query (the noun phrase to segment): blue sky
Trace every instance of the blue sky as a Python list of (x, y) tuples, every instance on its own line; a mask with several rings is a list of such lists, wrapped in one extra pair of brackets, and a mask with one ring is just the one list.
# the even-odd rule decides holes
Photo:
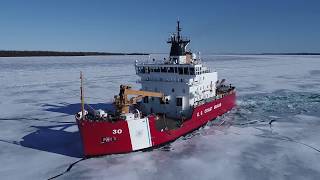
[(169, 48), (165, 41), (174, 30), (177, 17), (181, 20), (184, 35), (191, 38), (191, 49), (205, 53), (248, 53), (271, 52), (320, 52), (320, 1), (316, 0), (205, 0), (182, 1), (164, 0), (153, 1), (141, 0), (122, 1), (92, 0), (83, 1), (79, 0), (30, 0), (26, 1), (9, 0), (0, 2), (0, 50), (40, 50), (85, 51), (130, 52), (168, 52)]

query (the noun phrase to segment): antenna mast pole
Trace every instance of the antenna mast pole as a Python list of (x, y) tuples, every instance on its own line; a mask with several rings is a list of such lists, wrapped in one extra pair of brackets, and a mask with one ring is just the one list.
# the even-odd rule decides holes
[(177, 39), (178, 37), (178, 42), (180, 42), (180, 33), (181, 29), (180, 26), (180, 22), (178, 19), (177, 24), (177, 37), (178, 35)]
[(81, 70), (80, 72), (80, 76), (81, 84), (80, 88), (81, 94), (81, 106), (82, 118), (80, 119), (84, 119), (84, 99), (83, 84), (83, 75)]

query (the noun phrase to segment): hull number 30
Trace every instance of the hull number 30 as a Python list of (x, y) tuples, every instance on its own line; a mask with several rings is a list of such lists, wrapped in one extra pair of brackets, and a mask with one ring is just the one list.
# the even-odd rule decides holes
[(122, 134), (122, 129), (113, 129), (112, 134)]

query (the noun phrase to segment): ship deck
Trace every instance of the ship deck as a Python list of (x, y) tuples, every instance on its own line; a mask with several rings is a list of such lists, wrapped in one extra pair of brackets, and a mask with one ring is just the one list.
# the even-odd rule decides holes
[(180, 119), (174, 119), (162, 116), (157, 116), (160, 118), (154, 122), (156, 122), (156, 128), (161, 131), (162, 130), (166, 129), (169, 130), (177, 129), (177, 128), (181, 127), (182, 122), (181, 121)]

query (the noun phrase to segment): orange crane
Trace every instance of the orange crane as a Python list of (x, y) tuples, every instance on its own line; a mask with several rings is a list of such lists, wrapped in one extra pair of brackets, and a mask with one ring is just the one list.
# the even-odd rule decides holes
[[(129, 106), (135, 104), (144, 97), (150, 96), (151, 97), (159, 97), (163, 102), (165, 99), (165, 97), (163, 93), (157, 92), (148, 91), (134, 90), (131, 89), (131, 86), (127, 85), (120, 85), (120, 90), (119, 95), (114, 96), (115, 101), (114, 101), (117, 111), (118, 114), (125, 113), (129, 113)], [(131, 97), (130, 99), (127, 97), (131, 95), (136, 95), (136, 97)]]

